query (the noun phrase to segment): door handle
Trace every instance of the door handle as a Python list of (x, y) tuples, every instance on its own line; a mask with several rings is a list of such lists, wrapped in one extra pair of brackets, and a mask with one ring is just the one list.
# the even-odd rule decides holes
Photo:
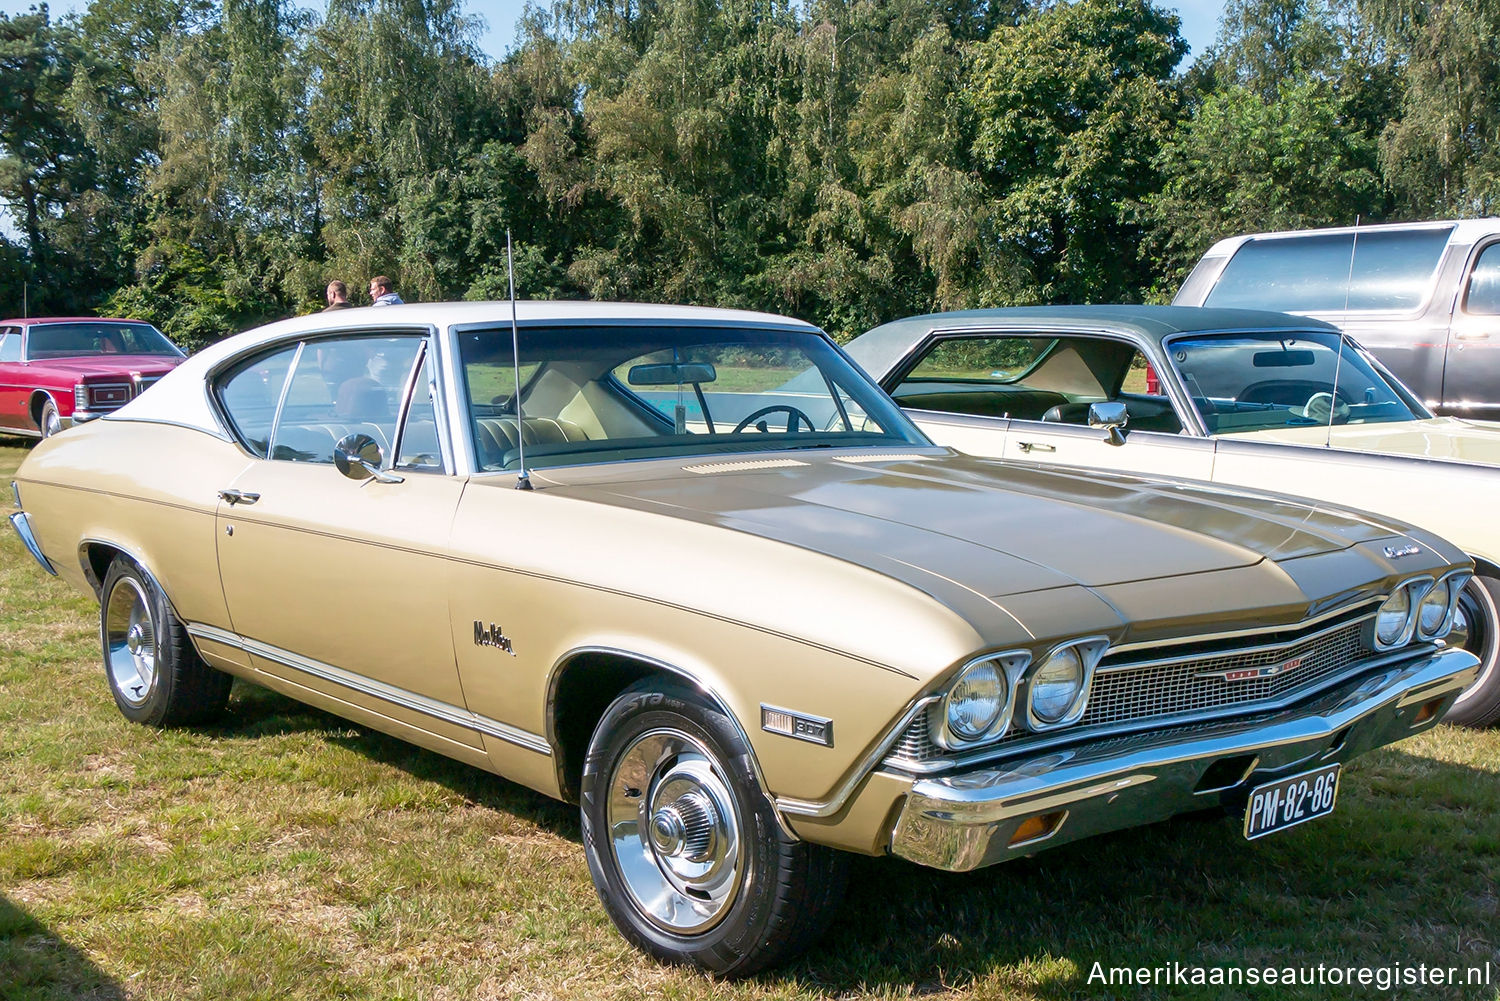
[(260, 499), (260, 494), (236, 489), (225, 489), (218, 492), (220, 498), (232, 506), (239, 504), (253, 504)]
[(1029, 453), (1033, 451), (1042, 452), (1056, 452), (1056, 446), (1046, 443), (1039, 443), (1020, 441), (1018, 447), (1022, 453)]
[(1491, 332), (1487, 330), (1462, 330), (1455, 333), (1455, 338), (1460, 341), (1468, 341), (1485, 340), (1491, 338)]

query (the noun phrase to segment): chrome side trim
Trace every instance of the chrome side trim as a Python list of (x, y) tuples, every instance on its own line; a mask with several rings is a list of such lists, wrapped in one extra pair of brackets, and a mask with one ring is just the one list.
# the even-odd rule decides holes
[(424, 715), (488, 735), (545, 756), (552, 756), (552, 747), (544, 737), (468, 710), (353, 673), (219, 628), (197, 623), (188, 623), (186, 629), (191, 636), (233, 647), (301, 672)]
[[(747, 732), (739, 719), (713, 690), (690, 672), (652, 657), (617, 648), (598, 646), (584, 646), (569, 650), (555, 661), (548, 675), (545, 714), (547, 729), (546, 740), (550, 746), (555, 746), (556, 701), (562, 666), (582, 655), (594, 653), (616, 656), (635, 661), (688, 682), (693, 687), (710, 700), (728, 718), (747, 750), (747, 754), (756, 783), (767, 800), (778, 808), (773, 812), (784, 833), (795, 840), (799, 840), (787, 824), (780, 809), (780, 800), (773, 795), (765, 779)], [(563, 776), (559, 774), (559, 787), (565, 787)]]
[(42, 551), (29, 522), (29, 515), (23, 511), (18, 511), (9, 516), (10, 521), (16, 530), (27, 550), (47, 574), (57, 576), (57, 571)]
[(791, 815), (821, 818), (832, 816), (841, 810), (855, 789), (887, 755), (890, 749), (920, 712), (939, 700), (940, 696), (935, 694), (918, 699), (883, 734), (849, 772), (845, 780), (835, 790), (831, 797), (823, 801), (813, 801), (778, 797), (774, 801), (778, 810)]

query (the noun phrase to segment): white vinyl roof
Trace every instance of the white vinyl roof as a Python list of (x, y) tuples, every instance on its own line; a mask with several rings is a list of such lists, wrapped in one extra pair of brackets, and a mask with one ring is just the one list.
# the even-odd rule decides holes
[[(343, 332), (438, 329), (469, 326), (508, 326), (512, 318), (512, 303), (501, 302), (419, 303), (320, 312), (272, 323), (223, 339), (194, 354), (145, 393), (102, 419), (157, 422), (186, 426), (226, 439), (230, 437), (210, 404), (207, 379), (210, 373), (227, 361), (282, 342), (292, 342), (309, 335)], [(691, 306), (632, 303), (518, 301), (515, 305), (516, 321), (522, 326), (548, 326), (560, 324), (672, 324), (749, 326), (817, 332), (819, 328), (803, 321), (768, 313)]]

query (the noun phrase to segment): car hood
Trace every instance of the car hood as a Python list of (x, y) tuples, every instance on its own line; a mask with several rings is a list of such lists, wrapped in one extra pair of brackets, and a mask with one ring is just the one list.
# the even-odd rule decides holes
[(54, 371), (71, 375), (97, 375), (138, 373), (146, 376), (163, 375), (177, 366), (183, 359), (152, 355), (105, 354), (77, 357), (41, 358), (27, 363), (32, 370)]
[(684, 463), (675, 469), (653, 461), (630, 474), (618, 468), (602, 476), (579, 469), (545, 471), (549, 487), (582, 500), (664, 513), (785, 542), (889, 574), (891, 559), (991, 597), (1079, 584), (1094, 588), (1317, 555), (1395, 534), (1385, 527), (1285, 499), (1248, 495), (1183, 481), (1145, 479), (1099, 472), (1046, 469), (951, 454), (935, 454), (875, 463), (861, 456)]
[(1334, 426), (1331, 437), (1327, 427), (1304, 427), (1272, 430), (1234, 435), (1233, 439), (1258, 440), (1321, 446), (1328, 442), (1334, 447), (1358, 451), (1436, 459), (1443, 459), (1490, 465), (1500, 465), (1500, 423), (1477, 422), (1448, 417), (1438, 417), (1426, 420), (1358, 425)]

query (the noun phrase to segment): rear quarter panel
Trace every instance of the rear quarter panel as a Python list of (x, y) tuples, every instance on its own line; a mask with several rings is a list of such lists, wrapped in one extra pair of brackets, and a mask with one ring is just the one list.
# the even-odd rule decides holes
[(250, 461), (236, 446), (201, 432), (171, 425), (118, 421), (98, 421), (66, 431), (38, 444), (18, 471), (17, 480), (42, 548), (64, 578), (92, 594), (81, 560), (80, 545), (90, 540), (108, 543), (138, 558), (161, 583), (181, 618), (229, 628), (229, 621), (218, 573), (215, 525), (219, 489), (230, 483)]

